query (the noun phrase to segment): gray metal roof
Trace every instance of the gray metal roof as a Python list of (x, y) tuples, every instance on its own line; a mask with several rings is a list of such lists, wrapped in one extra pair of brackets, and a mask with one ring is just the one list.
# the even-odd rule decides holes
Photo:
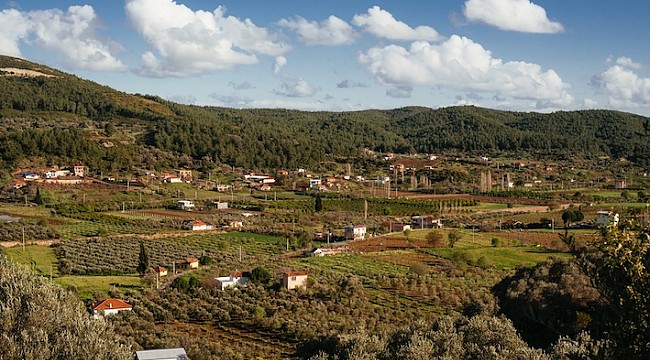
[(160, 349), (150, 350), (136, 351), (136, 360), (176, 360), (187, 359), (187, 355), (184, 348), (175, 348), (171, 349)]

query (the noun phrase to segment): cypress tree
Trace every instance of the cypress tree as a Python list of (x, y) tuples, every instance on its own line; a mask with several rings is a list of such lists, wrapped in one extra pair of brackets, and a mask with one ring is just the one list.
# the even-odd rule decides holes
[(145, 276), (144, 275), (149, 267), (149, 263), (148, 254), (143, 242), (141, 242), (140, 245), (139, 261), (137, 269), (141, 276)]

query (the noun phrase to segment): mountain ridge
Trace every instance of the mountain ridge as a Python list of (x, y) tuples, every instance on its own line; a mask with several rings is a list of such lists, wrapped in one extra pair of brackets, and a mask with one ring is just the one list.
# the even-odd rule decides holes
[[(143, 152), (155, 150), (186, 157), (185, 162), (225, 164), (250, 168), (280, 168), (308, 166), (339, 158), (359, 158), (364, 148), (380, 152), (411, 153), (435, 153), (454, 152), (495, 154), (506, 153), (516, 156), (523, 154), (545, 157), (585, 157), (608, 156), (628, 159), (644, 166), (650, 162), (650, 146), (642, 134), (649, 118), (634, 114), (610, 110), (589, 110), (561, 111), (548, 114), (532, 112), (514, 112), (467, 106), (434, 109), (416, 106), (384, 110), (375, 109), (341, 112), (274, 109), (239, 109), (178, 104), (152, 95), (129, 94), (40, 64), (0, 55), (0, 69), (19, 68), (39, 72), (50, 76), (11, 76), (5, 71), (0, 74), (0, 123), (5, 144), (16, 151), (9, 157), (6, 150), (0, 150), (0, 156), (7, 165), (15, 164), (16, 160), (35, 156), (50, 156), (47, 151), (33, 151), (35, 146), (24, 143), (19, 131), (27, 131), (37, 118), (41, 132), (68, 122), (71, 129), (77, 121), (95, 129), (94, 136), (116, 140), (113, 128), (129, 132), (131, 151)], [(26, 125), (19, 129), (3, 124), (10, 119), (25, 119)], [(128, 163), (141, 163), (140, 159), (131, 159)], [(66, 157), (65, 152), (56, 155)]]

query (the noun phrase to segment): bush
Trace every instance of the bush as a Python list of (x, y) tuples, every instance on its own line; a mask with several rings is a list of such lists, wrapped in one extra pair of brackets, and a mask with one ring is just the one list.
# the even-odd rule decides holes
[(492, 246), (497, 247), (501, 247), (503, 245), (503, 241), (499, 238), (495, 238), (497, 237), (491, 239)]

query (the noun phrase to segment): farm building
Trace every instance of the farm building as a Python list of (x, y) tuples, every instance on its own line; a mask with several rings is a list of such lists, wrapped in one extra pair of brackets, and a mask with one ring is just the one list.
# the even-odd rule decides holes
[(168, 275), (168, 269), (164, 267), (158, 266), (154, 268), (154, 270), (159, 277), (166, 276)]
[(306, 287), (307, 284), (308, 274), (307, 272), (283, 272), (282, 286), (287, 289), (290, 290), (300, 287)]
[(197, 231), (208, 230), (212, 230), (213, 227), (200, 220), (196, 220), (192, 221), (187, 221), (183, 224), (183, 228), (188, 230)]
[(249, 282), (249, 278), (245, 276), (242, 272), (232, 272), (229, 276), (221, 277), (217, 277), (216, 280), (218, 285), (221, 290), (224, 290), (229, 287), (240, 286), (244, 286)]
[(195, 207), (195, 205), (192, 201), (188, 200), (179, 200), (177, 203), (177, 209), (182, 210), (188, 211), (192, 211)]
[(366, 226), (364, 225), (357, 225), (353, 226), (349, 226), (345, 228), (345, 239), (352, 240), (362, 240), (365, 238), (366, 232)]
[(160, 349), (148, 350), (136, 351), (136, 360), (182, 360), (187, 359), (187, 355), (184, 348), (172, 348), (170, 349)]
[(178, 262), (178, 267), (181, 269), (197, 269), (199, 266), (199, 259), (193, 258), (185, 258), (187, 259), (183, 259)]

